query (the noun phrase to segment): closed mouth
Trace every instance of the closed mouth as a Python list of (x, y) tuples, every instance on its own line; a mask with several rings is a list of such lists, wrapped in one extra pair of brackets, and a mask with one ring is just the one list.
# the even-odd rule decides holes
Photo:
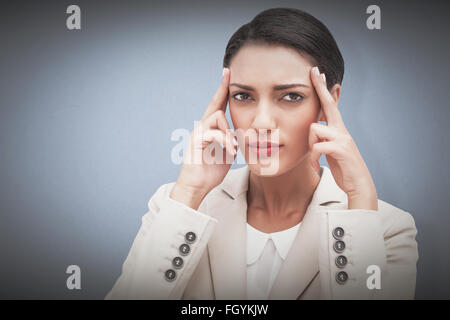
[(273, 149), (282, 147), (284, 145), (273, 142), (267, 141), (259, 142), (259, 141), (257, 142), (250, 143), (247, 145), (251, 148), (266, 149)]

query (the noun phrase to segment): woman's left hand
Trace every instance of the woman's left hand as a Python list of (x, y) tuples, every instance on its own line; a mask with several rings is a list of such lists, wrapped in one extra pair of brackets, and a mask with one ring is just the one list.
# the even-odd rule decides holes
[(378, 210), (378, 200), (375, 186), (370, 173), (353, 139), (344, 125), (341, 115), (337, 107), (337, 101), (328, 90), (325, 79), (325, 75), (319, 74), (319, 70), (315, 68), (311, 68), (310, 75), (321, 105), (323, 115), (327, 124), (325, 125), (315, 122), (311, 124), (309, 138), (309, 144), (312, 166), (316, 171), (320, 169), (319, 160), (322, 153), (326, 155), (327, 160), (334, 178), (339, 187), (347, 194), (348, 200), (348, 209), (361, 209)]

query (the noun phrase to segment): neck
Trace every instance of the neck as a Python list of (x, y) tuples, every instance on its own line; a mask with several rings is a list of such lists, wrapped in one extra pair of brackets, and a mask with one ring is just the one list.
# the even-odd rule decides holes
[(249, 207), (260, 212), (264, 212), (266, 218), (282, 219), (294, 215), (301, 220), (311, 200), (315, 190), (320, 180), (319, 174), (307, 163), (303, 162), (279, 176), (258, 176), (250, 172), (249, 181), (249, 189), (247, 195), (247, 202)]

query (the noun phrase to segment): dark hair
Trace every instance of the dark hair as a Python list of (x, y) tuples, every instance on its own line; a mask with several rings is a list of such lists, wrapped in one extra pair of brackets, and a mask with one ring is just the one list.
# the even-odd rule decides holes
[(318, 66), (320, 72), (326, 75), (328, 90), (336, 83), (342, 84), (344, 69), (344, 61), (336, 42), (332, 35), (325, 25), (311, 15), (301, 10), (290, 8), (273, 8), (262, 11), (257, 15), (248, 23), (240, 27), (232, 36), (227, 45), (223, 62), (223, 67), (229, 67), (232, 59), (237, 52), (246, 44), (271, 44), (284, 45), (295, 48), (302, 55), (306, 54), (313, 64)]

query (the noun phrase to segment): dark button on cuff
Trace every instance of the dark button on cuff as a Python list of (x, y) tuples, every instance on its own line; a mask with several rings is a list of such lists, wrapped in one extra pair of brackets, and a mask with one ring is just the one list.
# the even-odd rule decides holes
[(337, 267), (342, 268), (344, 268), (347, 263), (347, 258), (345, 256), (341, 255), (337, 257), (336, 256), (335, 262)]
[(339, 284), (343, 284), (347, 281), (348, 277), (348, 275), (345, 271), (341, 271), (336, 274), (336, 280)]
[(345, 248), (345, 244), (344, 242), (339, 240), (339, 241), (334, 242), (333, 247), (336, 252), (339, 253), (343, 252)]
[(342, 239), (342, 238), (344, 235), (344, 229), (340, 227), (336, 227), (332, 232), (334, 238), (338, 240)]
[(181, 246), (180, 244), (179, 250), (180, 254), (184, 256), (188, 255), (190, 251), (190, 246), (187, 244), (182, 244)]
[(172, 260), (172, 264), (174, 268), (178, 269), (182, 268), (182, 267), (184, 263), (183, 259), (180, 257), (176, 257)]
[(176, 272), (174, 270), (170, 269), (168, 269), (165, 273), (165, 278), (167, 281), (171, 281), (175, 280), (176, 276)]
[(195, 241), (197, 237), (195, 233), (193, 232), (188, 232), (187, 234), (186, 232), (185, 238), (186, 242), (190, 244), (195, 242)]

